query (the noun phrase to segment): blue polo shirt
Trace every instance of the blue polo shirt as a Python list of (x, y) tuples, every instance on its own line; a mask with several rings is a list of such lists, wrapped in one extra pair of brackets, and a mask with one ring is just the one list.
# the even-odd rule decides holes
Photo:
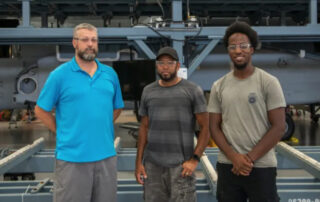
[(100, 63), (97, 59), (96, 62), (98, 67), (93, 77), (92, 77), (80, 68), (74, 57), (72, 60), (61, 65), (51, 72), (38, 98), (37, 105), (44, 110), (50, 112), (55, 106), (56, 110), (56, 123), (57, 127), (56, 146), (56, 159), (72, 162), (89, 162), (98, 161), (116, 155), (114, 144), (113, 111), (115, 109), (123, 108), (123, 102), (118, 78), (116, 73), (112, 68)]

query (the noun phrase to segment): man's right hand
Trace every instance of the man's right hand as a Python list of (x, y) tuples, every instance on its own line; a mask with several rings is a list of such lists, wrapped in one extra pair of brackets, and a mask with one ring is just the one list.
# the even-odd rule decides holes
[(139, 163), (141, 164), (136, 165), (135, 175), (136, 179), (136, 180), (138, 183), (143, 185), (144, 183), (144, 179), (148, 178), (147, 177), (147, 173), (146, 175), (145, 169), (143, 165), (144, 164)]
[(236, 175), (238, 175), (249, 176), (251, 171), (252, 171), (253, 165), (253, 164), (249, 158), (244, 154), (242, 154), (236, 153), (231, 160), (233, 165), (232, 172)]

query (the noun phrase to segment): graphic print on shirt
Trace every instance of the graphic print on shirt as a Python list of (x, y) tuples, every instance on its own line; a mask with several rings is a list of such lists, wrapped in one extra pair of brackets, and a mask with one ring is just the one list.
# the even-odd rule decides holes
[(250, 104), (254, 104), (256, 102), (257, 96), (255, 92), (251, 92), (253, 93), (249, 93), (248, 97), (248, 101)]

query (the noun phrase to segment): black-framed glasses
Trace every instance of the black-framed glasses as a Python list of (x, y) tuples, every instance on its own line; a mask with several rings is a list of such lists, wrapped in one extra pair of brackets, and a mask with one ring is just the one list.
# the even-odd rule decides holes
[(242, 50), (248, 50), (251, 46), (251, 44), (247, 43), (243, 43), (239, 44), (232, 44), (227, 47), (229, 51), (235, 51), (237, 47), (237, 46)]
[(156, 61), (156, 64), (160, 66), (165, 66), (163, 65), (171, 66), (176, 65), (177, 61)]
[(88, 38), (74, 38), (74, 40), (78, 40), (82, 42), (87, 43), (90, 41), (93, 43), (97, 43), (98, 42), (98, 38), (90, 38), (92, 39)]

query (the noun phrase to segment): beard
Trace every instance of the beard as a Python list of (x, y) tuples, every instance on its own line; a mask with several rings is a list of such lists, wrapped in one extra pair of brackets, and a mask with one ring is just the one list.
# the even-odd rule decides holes
[(248, 63), (239, 64), (233, 63), (234, 67), (238, 70), (242, 70), (245, 69), (248, 64)]
[(177, 75), (177, 71), (173, 72), (175, 73), (171, 73), (167, 76), (164, 76), (160, 73), (158, 71), (158, 74), (161, 79), (162, 80), (166, 82), (172, 81)]
[[(85, 61), (90, 62), (94, 60), (96, 58), (98, 51), (97, 49), (92, 49), (86, 48), (84, 51), (78, 50), (77, 54), (79, 57), (80, 58), (84, 60)], [(90, 50), (92, 50), (92, 52), (90, 53), (86, 53)]]

